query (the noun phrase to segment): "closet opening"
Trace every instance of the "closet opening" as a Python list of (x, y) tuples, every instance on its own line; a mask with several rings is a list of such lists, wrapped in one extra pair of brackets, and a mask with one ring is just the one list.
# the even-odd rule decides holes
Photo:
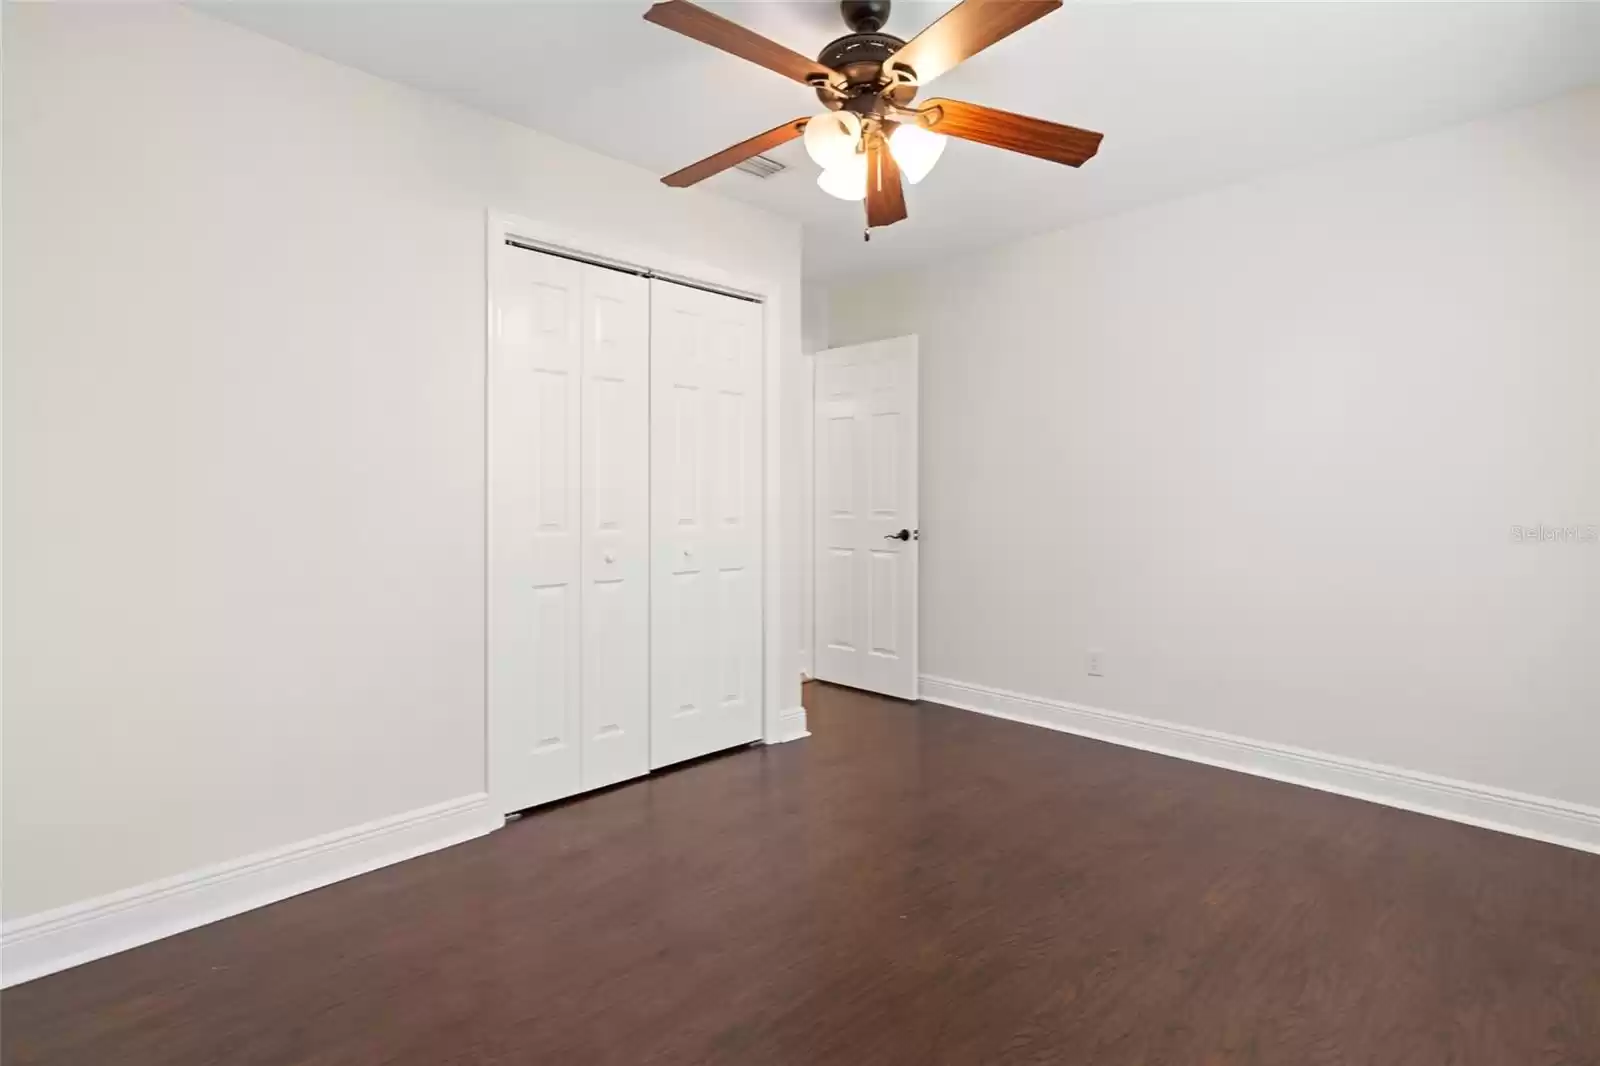
[(771, 633), (767, 421), (765, 303), (744, 290), (697, 282), (619, 258), (585, 254), (507, 235), (491, 249), (488, 372), (487, 721), (489, 791), (502, 812), (510, 813), (626, 781), (667, 766), (771, 738), (766, 644)]

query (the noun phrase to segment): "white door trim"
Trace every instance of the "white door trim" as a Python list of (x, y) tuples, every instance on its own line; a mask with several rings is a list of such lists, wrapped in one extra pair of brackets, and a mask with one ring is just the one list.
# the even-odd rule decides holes
[(802, 425), (802, 478), (800, 506), (801, 516), (800, 552), (801, 642), (799, 661), (801, 677), (806, 680), (814, 679), (815, 618), (814, 560), (815, 436), (815, 353), (805, 352), (802, 359), (804, 386)]
[[(610, 235), (582, 231), (567, 224), (488, 209), (485, 222), (485, 322), (483, 355), (485, 371), (485, 498), (484, 525), (485, 653), (487, 657), (490, 594), (489, 553), (490, 480), (492, 428), (488, 401), (493, 383), (491, 349), (496, 309), (494, 301), (498, 249), (509, 239), (550, 252), (702, 287), (755, 300), (763, 305), (763, 418), (761, 571), (762, 581), (762, 740), (770, 745), (794, 738), (795, 724), (784, 719), (785, 708), (780, 706), (781, 647), (780, 514), (780, 443), (781, 301), (777, 279), (739, 271), (730, 271), (661, 249), (640, 246)], [(492, 796), (495, 787), (490, 775), (490, 711), (486, 686), (484, 701), (484, 778)]]

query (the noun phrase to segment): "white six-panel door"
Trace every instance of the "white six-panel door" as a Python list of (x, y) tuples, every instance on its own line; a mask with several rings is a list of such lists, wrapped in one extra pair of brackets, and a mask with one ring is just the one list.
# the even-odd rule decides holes
[(580, 728), (580, 659), (581, 593), (580, 492), (581, 312), (583, 268), (579, 263), (505, 247), (499, 253), (491, 344), (489, 573), (488, 674), (490, 713), (491, 786), (507, 811), (575, 792), (581, 787)]
[(815, 516), (815, 628), (814, 673), (817, 678), (908, 699), (917, 699), (918, 497), (918, 365), (916, 337), (902, 337), (858, 346), (828, 350), (815, 354), (814, 510)]
[(645, 279), (506, 245), (497, 250), (490, 353), (488, 668), (491, 790), (505, 811), (519, 809), (648, 772), (648, 442), (649, 292)]
[(583, 293), (582, 498), (583, 545), (582, 722), (582, 788), (596, 788), (649, 772), (649, 283), (643, 278), (585, 264)]
[(652, 543), (651, 766), (660, 767), (761, 737), (761, 643), (760, 518), (762, 314), (760, 305), (655, 279), (651, 284), (652, 343), (651, 362)]

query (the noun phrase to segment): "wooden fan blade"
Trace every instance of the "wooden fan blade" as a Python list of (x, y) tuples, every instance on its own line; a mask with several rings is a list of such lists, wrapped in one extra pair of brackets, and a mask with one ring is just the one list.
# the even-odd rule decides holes
[(906, 218), (907, 212), (900, 171), (883, 136), (875, 135), (869, 139), (867, 146), (867, 162), (868, 166), (866, 204), (867, 222), (869, 228), (887, 226)]
[(1062, 6), (1062, 0), (964, 0), (911, 40), (889, 60), (889, 65), (909, 67), (919, 84), (925, 85), (970, 57)]
[(924, 119), (925, 127), (938, 133), (1009, 150), (1076, 167), (1081, 165), (1097, 153), (1103, 134), (956, 100), (936, 98), (923, 103), (919, 110), (929, 117)]
[(835, 78), (832, 70), (744, 27), (685, 0), (664, 0), (653, 5), (643, 16), (646, 20), (767, 68), (801, 83), (808, 83), (808, 77)]
[(662, 178), (664, 184), (675, 187), (687, 187), (763, 152), (794, 139), (802, 134), (809, 118), (798, 118), (734, 145)]

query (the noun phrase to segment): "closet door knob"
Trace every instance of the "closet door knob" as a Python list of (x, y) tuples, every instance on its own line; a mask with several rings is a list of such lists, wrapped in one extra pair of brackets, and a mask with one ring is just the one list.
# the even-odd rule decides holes
[(615, 555), (611, 552), (606, 552), (604, 555), (604, 561), (608, 564), (615, 562)]
[(684, 558), (688, 559), (693, 557), (692, 549), (688, 548), (683, 548), (683, 554)]

